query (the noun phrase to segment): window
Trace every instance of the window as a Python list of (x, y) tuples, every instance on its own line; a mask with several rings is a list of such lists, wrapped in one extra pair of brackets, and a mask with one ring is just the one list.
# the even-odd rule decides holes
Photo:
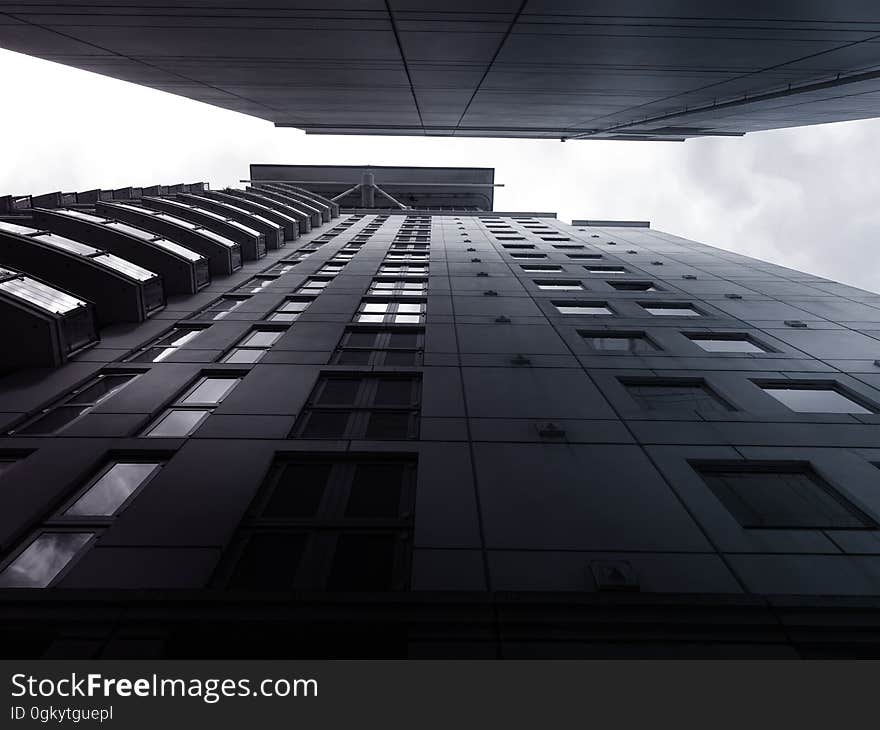
[(268, 275), (277, 276), (285, 274), (292, 270), (299, 260), (284, 260), (264, 272)]
[(531, 244), (502, 244), (502, 248), (510, 250), (520, 250), (535, 249), (535, 245)]
[(606, 352), (640, 354), (654, 352), (659, 349), (643, 332), (636, 332), (578, 331), (587, 346), (596, 351)]
[(226, 295), (217, 300), (201, 311), (193, 315), (190, 319), (206, 321), (215, 321), (225, 318), (232, 311), (239, 307), (248, 299), (250, 295)]
[(406, 589), (409, 571), (416, 477), (416, 460), (404, 457), (339, 457), (332, 455), (319, 459), (284, 457), (276, 459), (244, 519), (221, 568), (221, 583), (234, 590), (280, 590), (385, 591)]
[(420, 377), (391, 375), (386, 376), (353, 374), (349, 375), (334, 374), (321, 377), (311, 395), (306, 406), (292, 433), (301, 438), (395, 439), (400, 440), (417, 438), (421, 389)]
[(108, 399), (139, 376), (141, 373), (103, 373), (83, 386), (72, 391), (60, 401), (44, 410), (37, 416), (21, 427), (11, 432), (17, 435), (49, 435), (57, 433), (71, 424)]
[(759, 385), (764, 391), (794, 412), (810, 413), (868, 414), (877, 412), (875, 408), (860, 404), (842, 392), (836, 383), (825, 383), (813, 384), (794, 381), (790, 382), (766, 383)]
[(510, 256), (514, 259), (520, 260), (539, 259), (543, 259), (547, 258), (547, 255), (543, 253), (511, 253)]
[(242, 338), (231, 351), (222, 358), (222, 362), (240, 364), (252, 364), (258, 362), (277, 340), (282, 336), (286, 329), (276, 329), (260, 328), (251, 331)]
[[(584, 244), (554, 244), (553, 248), (560, 250), (572, 250), (585, 248)], [(547, 241), (569, 241), (572, 239), (565, 237), (547, 237), (541, 236), (542, 240)]]
[(567, 254), (567, 257), (573, 260), (592, 260), (601, 259), (604, 257), (600, 254), (588, 253), (580, 253), (578, 254)]
[(144, 432), (144, 436), (155, 438), (183, 438), (193, 433), (241, 380), (241, 377), (212, 375), (203, 377), (167, 410)]
[[(425, 251), (429, 249), (429, 243), (403, 243), (398, 241), (405, 240), (412, 240), (413, 237), (403, 238), (401, 237), (392, 243), (391, 250), (396, 251)], [(417, 236), (413, 238), (417, 241), (426, 241), (429, 239), (425, 236)]]
[(292, 322), (296, 320), (302, 312), (306, 310), (313, 300), (304, 298), (297, 298), (289, 297), (283, 302), (281, 306), (268, 315), (268, 321), (277, 322)]
[(499, 233), (493, 231), (498, 241), (518, 241), (525, 240), (524, 236), (514, 235), (503, 235)]
[(19, 546), (7, 560), (0, 564), (0, 588), (44, 588), (57, 582), (87, 550), (106, 526), (119, 514), (155, 475), (161, 468), (163, 462), (154, 460), (144, 461), (121, 459), (110, 462), (71, 499), (44, 521), (42, 525)]
[(658, 303), (644, 304), (640, 305), (650, 314), (656, 316), (674, 316), (697, 317), (702, 315), (694, 306), (689, 304), (667, 303)]
[(708, 352), (755, 353), (765, 353), (770, 351), (761, 346), (746, 334), (729, 333), (718, 334), (686, 333), (687, 337), (702, 349)]
[(553, 265), (542, 265), (533, 264), (529, 265), (520, 265), (520, 268), (524, 271), (528, 273), (560, 272), (563, 270), (561, 266)]
[(374, 279), (371, 284), (369, 289), (368, 294), (409, 296), (426, 295), (428, 286), (427, 280), (418, 280), (412, 279), (406, 280)]
[(332, 358), (334, 364), (345, 365), (399, 367), (409, 367), (421, 365), (422, 351), (424, 344), (424, 334), (422, 330), (397, 328), (388, 329), (358, 328), (346, 330)]
[(251, 294), (259, 293), (266, 287), (276, 281), (278, 277), (274, 275), (261, 274), (261, 275), (256, 276), (246, 282), (242, 286), (238, 287), (237, 291), (242, 291)]
[(576, 301), (566, 302), (559, 302), (555, 301), (551, 304), (562, 314), (585, 315), (614, 315), (607, 302), (580, 302)]
[(382, 264), (379, 268), (378, 275), (397, 276), (427, 276), (429, 268), (427, 264)]
[(51, 531), (39, 531), (21, 551), (0, 570), (0, 588), (43, 588), (48, 586), (60, 576), (64, 570), (70, 566), (74, 559), (83, 553), (96, 534), (91, 532)]
[(174, 328), (169, 332), (151, 343), (145, 348), (140, 350), (134, 355), (128, 358), (125, 362), (160, 362), (175, 353), (177, 349), (196, 338), (207, 327), (195, 327), (179, 326)]
[(608, 266), (586, 265), (583, 267), (591, 274), (616, 275), (628, 273), (627, 269), (622, 266)]
[(332, 280), (332, 278), (326, 277), (321, 278), (315, 277), (309, 277), (300, 287), (296, 289), (296, 294), (318, 296)]
[(647, 281), (608, 281), (607, 283), (613, 288), (620, 291), (630, 291), (649, 292), (658, 291), (662, 290), (653, 282)]
[(581, 282), (576, 280), (569, 280), (560, 279), (556, 280), (533, 280), (539, 289), (551, 291), (560, 291), (583, 290), (584, 288)]
[(719, 500), (743, 527), (749, 529), (875, 529), (876, 525), (817, 474), (808, 464), (737, 463), (696, 465), (698, 473)]
[(427, 262), (429, 257), (428, 252), (404, 251), (389, 251), (386, 255), (384, 261), (387, 262)]
[(331, 260), (326, 263), (316, 272), (318, 275), (331, 277), (336, 275), (342, 271), (347, 261)]
[(362, 300), (354, 321), (366, 323), (405, 324), (419, 324), (424, 322), (426, 303), (421, 302), (382, 301)]
[(642, 410), (681, 413), (724, 413), (734, 410), (703, 382), (699, 380), (664, 380), (659, 378), (654, 380), (634, 379), (621, 379), (622, 383), (630, 396)]

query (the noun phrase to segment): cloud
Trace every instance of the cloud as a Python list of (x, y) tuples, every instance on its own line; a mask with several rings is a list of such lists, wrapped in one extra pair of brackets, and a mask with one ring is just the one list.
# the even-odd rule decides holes
[(597, 141), (569, 142), (524, 140), (313, 136), (172, 95), (0, 49), (0, 63), (6, 106), (0, 125), (5, 144), (0, 170), (0, 195), (208, 180), (214, 187), (232, 184), (247, 176), (249, 163), (451, 165), (496, 167), (496, 180), (506, 185), (496, 191), (496, 210), (553, 210), (564, 218), (648, 218), (657, 229), (875, 291), (880, 290), (880, 256), (876, 255), (880, 226), (879, 119), (750, 134), (743, 138), (692, 140), (683, 144)]

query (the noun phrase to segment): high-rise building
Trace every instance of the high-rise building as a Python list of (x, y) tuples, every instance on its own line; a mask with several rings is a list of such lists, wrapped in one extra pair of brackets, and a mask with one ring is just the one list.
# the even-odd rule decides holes
[(91, 0), (87, 2), (4, 2), (0, 8), (0, 46), (183, 96), (314, 133), (669, 140), (718, 135), (737, 136), (753, 131), (880, 116), (880, 16), (875, 3), (861, 0), (819, 3), (800, 0), (681, 0), (649, 1), (473, 0), (469, 2), (386, 0), (304, 2), (292, 0), (252, 3), (212, 0), (184, 3)]
[(646, 221), (559, 220), (551, 211), (493, 212), (491, 169), (373, 168), (254, 165), (246, 189), (213, 190), (203, 184), (0, 198), (0, 301), (3, 375), (0, 385), (0, 654), (27, 657), (341, 657), (874, 656), (880, 652), (875, 626), (880, 580), (880, 295), (653, 230)]

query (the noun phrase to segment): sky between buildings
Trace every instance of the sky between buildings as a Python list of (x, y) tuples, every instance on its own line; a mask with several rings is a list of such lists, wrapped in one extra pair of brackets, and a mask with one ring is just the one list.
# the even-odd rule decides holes
[(0, 49), (0, 76), (4, 81), (0, 118), (0, 195), (206, 181), (213, 187), (233, 185), (247, 176), (249, 163), (414, 165), (495, 167), (496, 171), (496, 210), (554, 211), (562, 218), (648, 219), (656, 229), (880, 292), (880, 119), (750, 134), (746, 137), (693, 140), (686, 142), (557, 141), (396, 137), (308, 136), (295, 129), (276, 129), (271, 123), (176, 96)]

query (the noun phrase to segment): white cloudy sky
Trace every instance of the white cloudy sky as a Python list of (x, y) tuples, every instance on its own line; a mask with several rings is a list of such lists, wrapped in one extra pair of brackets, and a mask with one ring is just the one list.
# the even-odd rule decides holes
[(496, 167), (496, 180), (507, 186), (496, 191), (496, 210), (550, 210), (563, 218), (634, 218), (650, 220), (655, 228), (880, 292), (880, 148), (880, 120), (752, 134), (744, 138), (694, 140), (684, 143), (603, 142), (326, 136), (313, 136), (179, 97), (32, 58), (0, 49), (0, 78), (4, 79), (0, 122), (0, 195), (208, 180), (215, 188), (246, 178), (249, 163), (454, 165)]

